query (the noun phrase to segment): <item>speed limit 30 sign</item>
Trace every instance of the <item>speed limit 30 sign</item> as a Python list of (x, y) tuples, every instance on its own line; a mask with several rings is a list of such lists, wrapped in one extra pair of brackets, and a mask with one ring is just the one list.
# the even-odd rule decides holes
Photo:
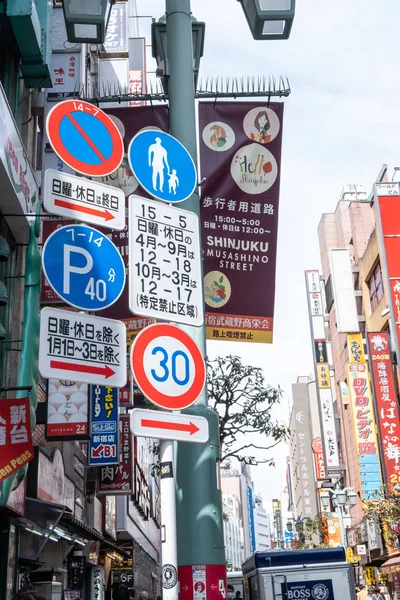
[(138, 387), (149, 400), (159, 407), (171, 410), (180, 410), (186, 408), (195, 403), (203, 390), (205, 384), (206, 374), (204, 359), (198, 346), (188, 334), (174, 325), (164, 324), (153, 324), (142, 330), (136, 338), (131, 348), (131, 368)]

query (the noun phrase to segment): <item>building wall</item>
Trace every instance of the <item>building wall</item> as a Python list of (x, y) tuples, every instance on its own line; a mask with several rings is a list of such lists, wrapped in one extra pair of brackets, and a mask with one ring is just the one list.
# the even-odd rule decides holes
[(224, 517), (223, 527), (224, 531), (225, 558), (227, 562), (231, 566), (232, 570), (240, 570), (243, 562), (243, 553), (242, 542), (243, 536), (241, 524), (240, 504), (239, 500), (235, 495), (227, 493), (222, 493), (222, 502)]
[(271, 547), (271, 534), (270, 521), (269, 516), (263, 506), (262, 499), (259, 495), (255, 497), (254, 520), (255, 525), (256, 547), (256, 551), (268, 551)]

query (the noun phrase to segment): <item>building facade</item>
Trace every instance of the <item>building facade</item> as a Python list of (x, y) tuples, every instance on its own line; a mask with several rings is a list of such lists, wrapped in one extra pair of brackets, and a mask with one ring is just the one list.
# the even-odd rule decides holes
[(271, 549), (271, 531), (270, 518), (263, 505), (263, 500), (261, 496), (257, 495), (255, 496), (254, 517), (254, 521), (256, 544), (256, 551), (267, 551)]

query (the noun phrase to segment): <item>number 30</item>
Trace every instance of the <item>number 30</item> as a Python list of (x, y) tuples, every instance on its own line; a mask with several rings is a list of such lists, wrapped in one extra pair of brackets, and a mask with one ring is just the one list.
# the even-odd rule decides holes
[[(173, 381), (178, 385), (183, 386), (187, 384), (189, 380), (189, 360), (187, 354), (180, 350), (176, 350), (171, 357), (171, 373)], [(153, 356), (160, 352), (163, 355), (159, 362), (159, 366), (162, 367), (162, 374), (158, 375), (155, 369), (151, 369), (151, 374), (155, 380), (161, 383), (165, 382), (170, 377), (170, 370), (168, 366), (169, 355), (163, 347), (157, 346), (152, 351)], [(183, 379), (178, 379), (177, 372), (177, 361), (178, 357), (182, 357), (184, 360), (185, 373)]]

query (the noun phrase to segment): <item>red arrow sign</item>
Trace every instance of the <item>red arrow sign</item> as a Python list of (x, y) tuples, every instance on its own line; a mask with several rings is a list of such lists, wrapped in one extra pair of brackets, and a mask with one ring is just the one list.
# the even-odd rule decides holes
[(102, 375), (106, 379), (110, 377), (116, 373), (107, 365), (99, 367), (94, 366), (90, 365), (78, 364), (71, 363), (53, 360), (50, 360), (50, 367), (52, 368), (66, 370), (77, 372), (94, 374)]
[(162, 421), (142, 419), (141, 422), (141, 426), (151, 428), (157, 428), (176, 431), (182, 431), (190, 433), (191, 436), (200, 430), (195, 424), (191, 422), (187, 424), (183, 423), (174, 423)]
[(60, 207), (95, 216), (102, 218), (106, 221), (112, 220), (116, 217), (107, 210), (103, 210), (95, 209), (77, 203), (56, 199), (54, 201), (55, 205)]
[(92, 458), (96, 458), (101, 457), (104, 448), (103, 445), (101, 445), (96, 448), (92, 448)]

